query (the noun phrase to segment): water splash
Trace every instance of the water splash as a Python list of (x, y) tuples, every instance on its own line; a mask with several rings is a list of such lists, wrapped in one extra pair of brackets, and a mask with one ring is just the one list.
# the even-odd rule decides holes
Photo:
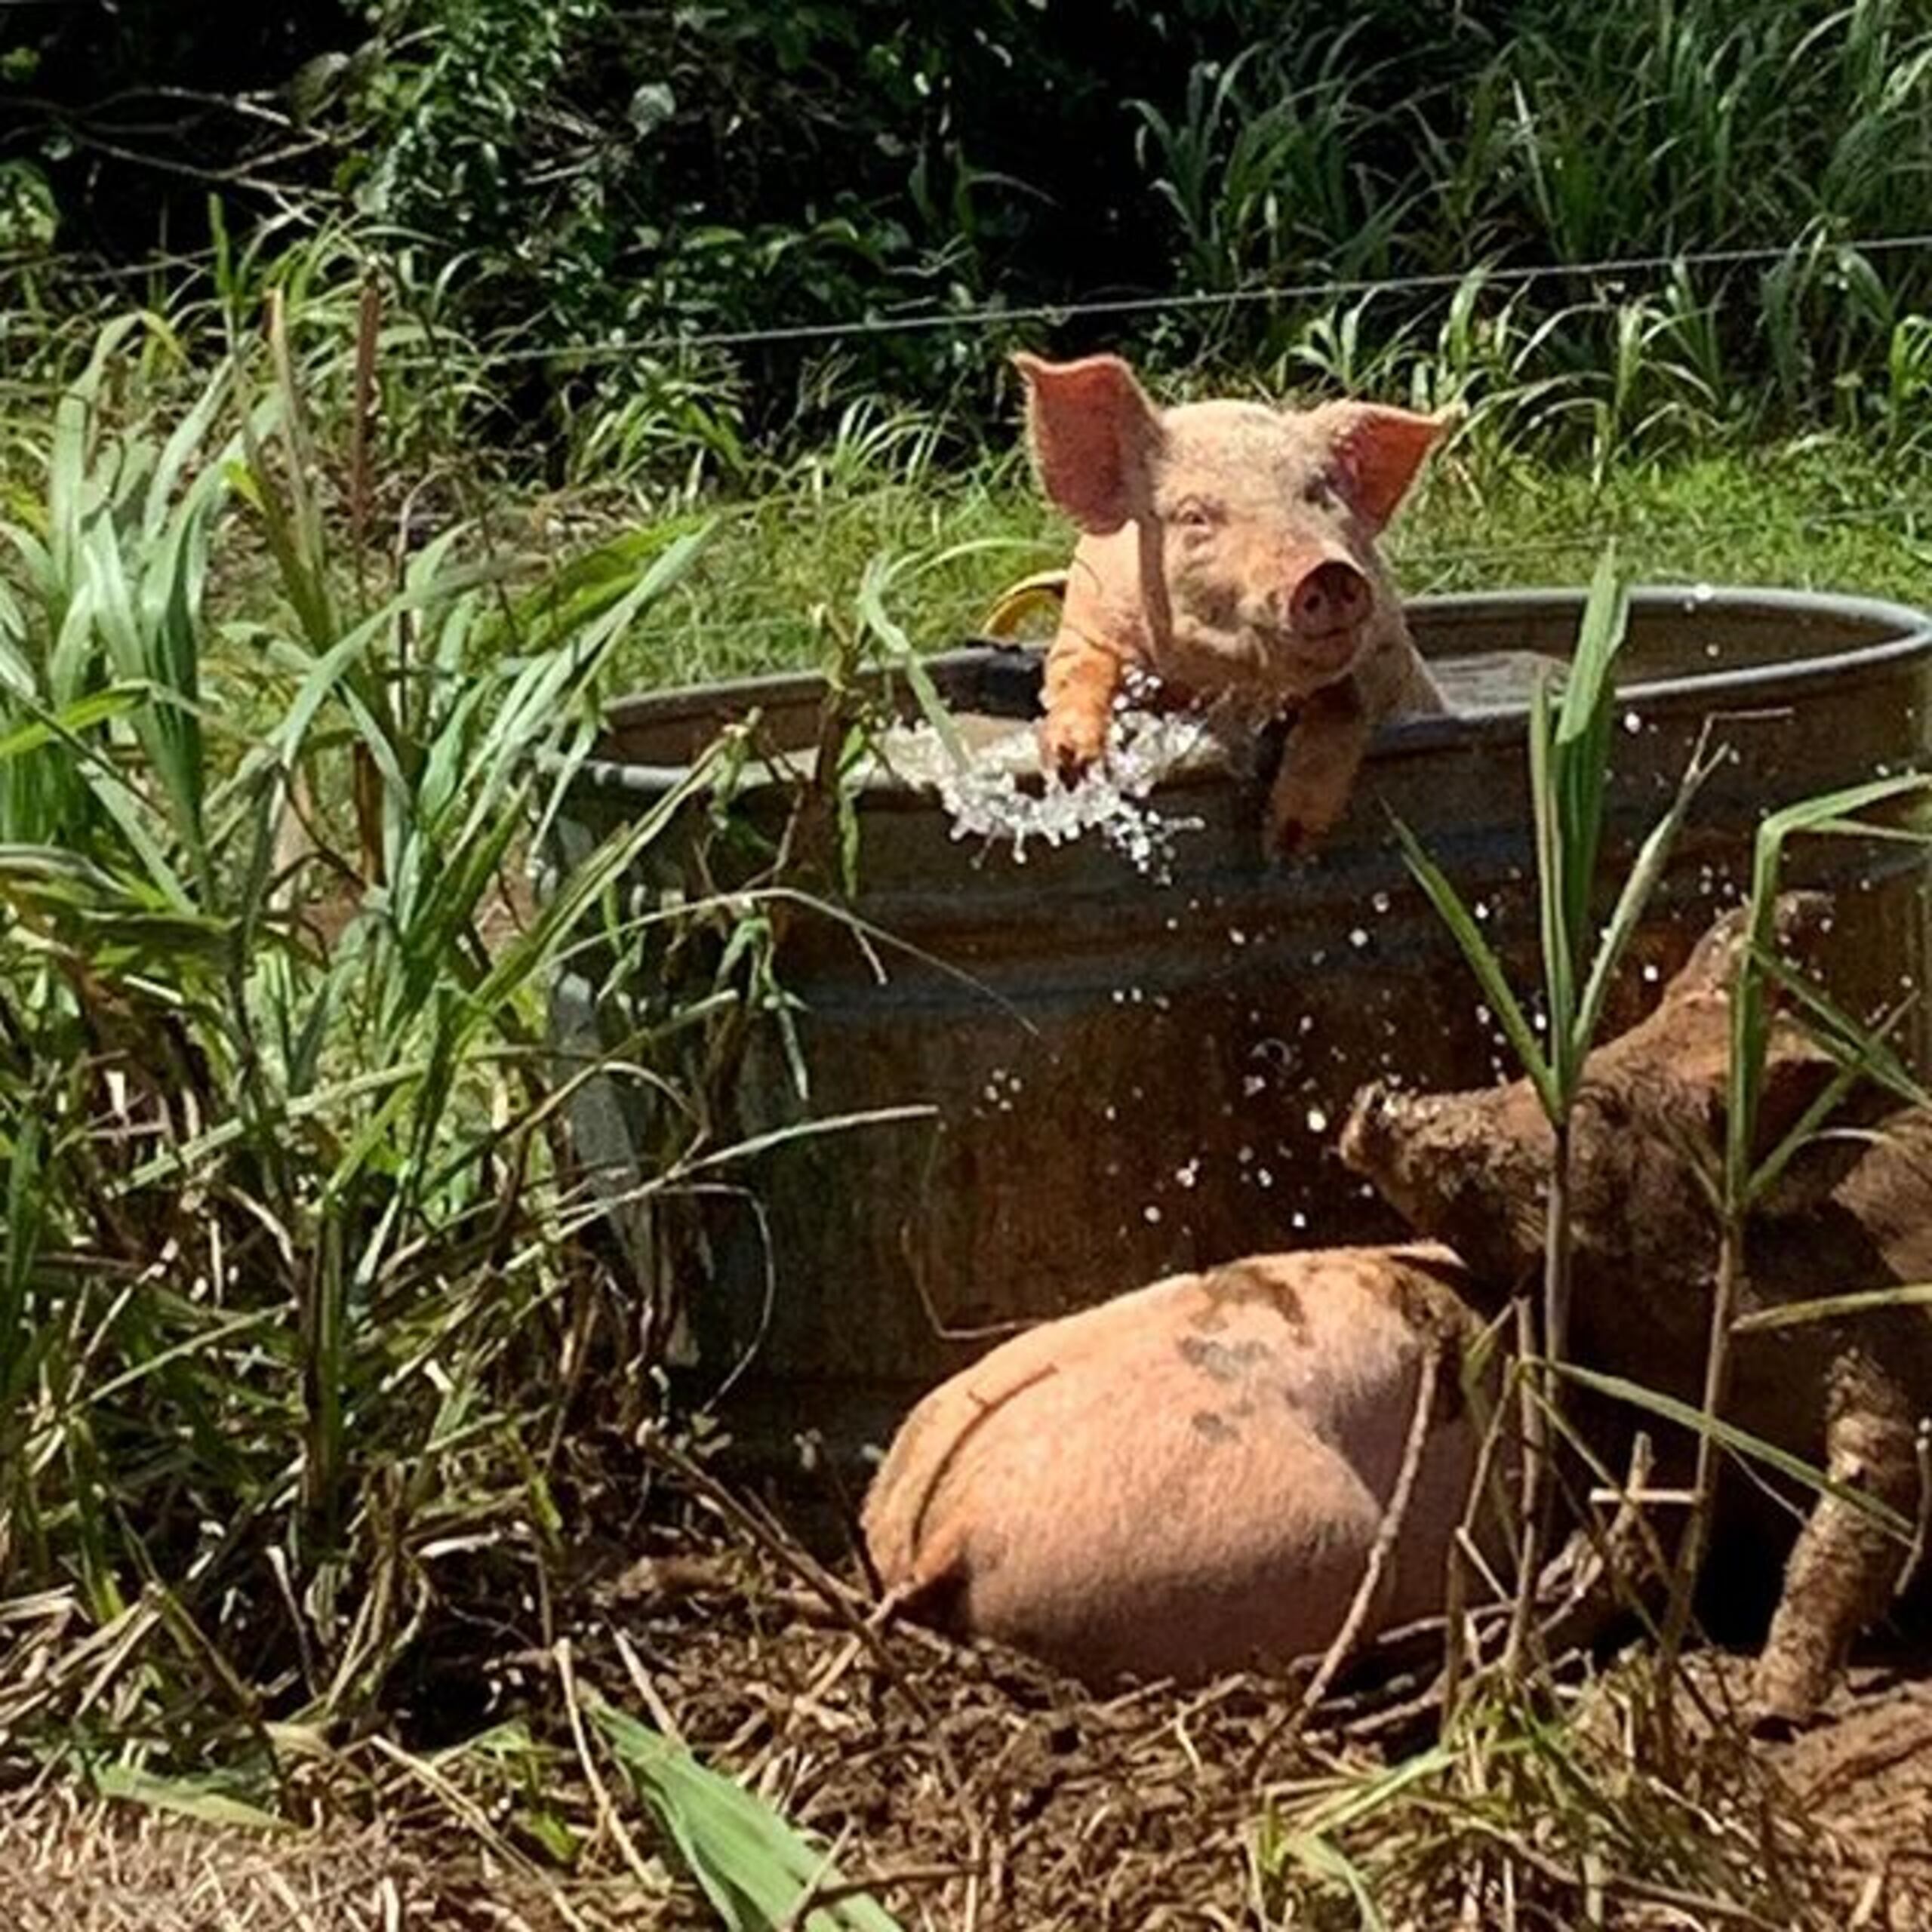
[(1200, 761), (1206, 733), (1199, 718), (1128, 712), (1116, 716), (1106, 758), (1070, 786), (1042, 779), (1032, 729), (1024, 727), (955, 758), (928, 724), (894, 725), (881, 734), (876, 748), (881, 760), (902, 781), (934, 790), (952, 821), (953, 838), (1010, 844), (1014, 863), (1025, 863), (1030, 844), (1055, 848), (1092, 832), (1158, 884), (1171, 884), (1177, 835), (1202, 827), (1198, 818), (1168, 814), (1146, 802), (1158, 783), (1185, 764)]

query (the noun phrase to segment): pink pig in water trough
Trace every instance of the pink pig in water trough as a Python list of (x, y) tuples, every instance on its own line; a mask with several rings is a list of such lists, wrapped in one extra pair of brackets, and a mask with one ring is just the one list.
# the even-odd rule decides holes
[(1294, 714), (1267, 814), (1269, 849), (1287, 856), (1318, 841), (1342, 815), (1371, 734), (1386, 718), (1446, 709), (1441, 694), (1415, 649), (1376, 541), (1449, 419), (1351, 401), (1295, 411), (1230, 399), (1155, 408), (1124, 360), (1108, 354), (1059, 365), (1023, 353), (1013, 358), (1026, 385), (1029, 440), (1046, 494), (1081, 527), (1058, 631), (1046, 655), (1042, 761), (1069, 779), (1103, 758), (1111, 715), (1131, 669), (1158, 679), (1164, 706), (1225, 702), (1255, 721)]

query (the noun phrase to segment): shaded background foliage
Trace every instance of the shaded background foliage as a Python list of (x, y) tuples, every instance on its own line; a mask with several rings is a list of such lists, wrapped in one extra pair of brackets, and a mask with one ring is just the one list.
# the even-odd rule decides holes
[[(1513, 312), (1532, 325), (1628, 291), (1583, 267), (1607, 258), (1743, 248), (1791, 251), (1783, 274), (1757, 260), (1681, 277), (1663, 326), (1693, 393), (1768, 381), (1784, 427), (1835, 406), (1847, 361), (1885, 365), (1902, 318), (1932, 305), (1932, 251), (1897, 251), (1874, 267), (1831, 251), (1870, 236), (1932, 231), (1932, 8), (1911, 0), (1361, 0), (1343, 19), (1247, 0), (1128, 0), (1101, 17), (1059, 2), (688, 0), (309, 0), (285, 8), (29, 0), (0, 14), (0, 248), (63, 248), (119, 264), (207, 240), (213, 189), (232, 226), (340, 223), (466, 340), (508, 353), (481, 412), (497, 434), (552, 448), (586, 408), (697, 411), (718, 438), (826, 432), (852, 395), (882, 393), (983, 426), (1011, 331), (1067, 351), (1125, 341), (1170, 363), (1237, 362), (1273, 376), (1308, 374), (1304, 304), (1256, 296), (1313, 281), (1558, 267)], [(1616, 371), (1616, 329), (1580, 328), (1514, 377)], [(1084, 300), (1240, 293), (1241, 303), (1056, 318), (1023, 312)], [(1381, 342), (1439, 318), (1440, 290), (1381, 300), (1368, 332)], [(1339, 340), (1312, 373), (1346, 383), (1360, 373)], [(910, 332), (880, 325), (911, 312), (963, 320)], [(713, 340), (804, 329), (776, 342)]]

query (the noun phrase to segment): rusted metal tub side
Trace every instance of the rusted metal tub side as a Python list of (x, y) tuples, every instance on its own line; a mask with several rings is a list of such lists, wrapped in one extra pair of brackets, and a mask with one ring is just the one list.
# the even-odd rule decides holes
[[(925, 1102), (933, 1119), (787, 1145), (739, 1175), (755, 1198), (708, 1217), (709, 1278), (688, 1292), (698, 1389), (742, 1369), (740, 1423), (777, 1438), (812, 1425), (845, 1447), (880, 1436), (915, 1394), (1005, 1331), (1161, 1275), (1244, 1252), (1392, 1235), (1392, 1223), (1332, 1155), (1333, 1130), (1359, 1082), (1391, 1072), (1423, 1084), (1478, 1084), (1514, 1071), (1459, 956), (1401, 863), (1390, 821), (1408, 824), (1457, 882), (1524, 983), (1535, 974), (1535, 902), (1521, 698), (1389, 728), (1377, 743), (1349, 816), (1313, 863), (1286, 874), (1260, 864), (1256, 832), (1266, 775), (1192, 774), (1157, 795), (1162, 811), (1199, 825), (1177, 839), (1171, 882), (1157, 885), (1092, 840), (1013, 860), (961, 845), (935, 801), (882, 783), (860, 795), (862, 915), (917, 950), (869, 955), (834, 921), (801, 922), (786, 955), (817, 1118)], [(1612, 1025), (1630, 1017), (1746, 873), (1752, 833), (1767, 809), (1924, 760), (1932, 657), (1927, 619), (1897, 606), (1793, 593), (1644, 592), (1635, 596), (1605, 861), (1613, 875), (1669, 800), (1701, 731), (1712, 730), (1734, 753), (1708, 786), (1633, 954)], [(681, 763), (723, 718), (756, 703), (780, 742), (817, 718), (817, 681), (794, 679), (645, 701), (614, 716), (611, 758), (578, 783), (566, 835), (581, 844), (677, 781)], [(1912, 848), (1822, 840), (1796, 855), (1798, 876), (1838, 893), (1836, 983), (1873, 1011), (1920, 983), (1926, 970), (1925, 870)], [(1418, 600), (1411, 613), (1419, 642), (1437, 660), (1567, 654), (1579, 592)], [(1030, 715), (1038, 666), (1025, 654), (981, 651), (934, 661), (941, 691), (961, 711)], [(800, 1113), (774, 1043), (755, 1038), (733, 1094), (740, 1132), (768, 1131)], [(635, 1136), (621, 1098), (592, 1083), (575, 1122), (586, 1157), (621, 1168)], [(559, 1026), (586, 1037), (596, 1023), (583, 981), (559, 989)], [(778, 790), (745, 808), (779, 813)]]

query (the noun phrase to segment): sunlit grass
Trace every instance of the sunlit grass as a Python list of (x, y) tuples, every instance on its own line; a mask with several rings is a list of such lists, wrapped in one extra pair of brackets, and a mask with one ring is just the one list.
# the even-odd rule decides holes
[[(1408, 594), (1585, 583), (1605, 540), (1613, 538), (1632, 581), (1780, 584), (1932, 604), (1932, 475), (1918, 463), (1883, 463), (1847, 442), (1826, 442), (1618, 469), (1598, 488), (1580, 473), (1517, 460), (1473, 467), (1451, 455), (1397, 520), (1387, 547)], [(918, 608), (898, 614), (917, 638), (937, 648), (973, 635), (1000, 589), (1032, 570), (1065, 561), (1072, 533), (1040, 502), (1019, 463), (1012, 460), (908, 485), (883, 480), (834, 497), (786, 488), (721, 506), (723, 519), (706, 558), (620, 656), (623, 678), (639, 688), (813, 667), (825, 651), (814, 609), (848, 610), (869, 557), (999, 540), (1013, 547), (961, 556), (921, 579)]]

